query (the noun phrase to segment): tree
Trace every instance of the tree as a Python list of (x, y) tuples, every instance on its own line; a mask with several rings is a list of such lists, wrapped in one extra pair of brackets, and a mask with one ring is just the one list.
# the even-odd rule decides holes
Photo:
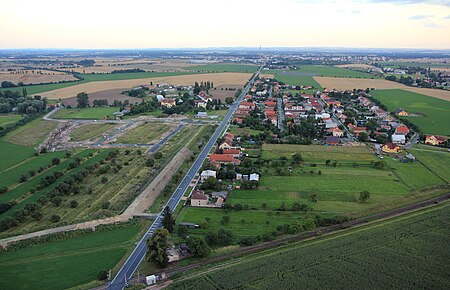
[(368, 200), (370, 198), (370, 194), (367, 190), (363, 190), (365, 191), (360, 192), (359, 196), (359, 200), (360, 202), (364, 202)]
[(168, 264), (168, 257), (166, 251), (168, 244), (168, 239), (169, 233), (165, 228), (161, 228), (155, 230), (151, 237), (147, 241), (147, 247), (148, 247), (146, 255), (146, 260), (150, 262), (154, 262), (161, 267), (166, 267)]
[(89, 102), (88, 94), (87, 94), (84, 92), (77, 94), (76, 98), (77, 98), (78, 107), (80, 108), (84, 108), (88, 106)]
[(358, 135), (358, 139), (360, 142), (364, 142), (368, 140), (368, 134), (365, 132), (360, 132)]
[(148, 158), (146, 162), (146, 166), (149, 167), (153, 167), (155, 162), (154, 163), (154, 159), (152, 158)]
[(5, 186), (1, 187), (0, 188), (0, 194), (3, 194), (7, 192), (8, 190), (9, 189)]
[(52, 159), (52, 165), (58, 165), (60, 162), (60, 158), (56, 157), (55, 157), (53, 158)]
[(205, 240), (201, 237), (190, 237), (188, 241), (188, 245), (192, 252), (194, 256), (199, 257), (207, 257), (210, 253), (210, 249), (208, 245)]
[(299, 153), (294, 153), (292, 157), (294, 165), (295, 164), (300, 164), (298, 163), (303, 162), (303, 158), (302, 157)]
[(78, 202), (76, 200), (72, 200), (70, 203), (70, 207), (72, 208), (76, 208), (78, 206)]
[(97, 278), (98, 280), (102, 281), (107, 279), (108, 277), (108, 271), (106, 270), (102, 270), (98, 273)]
[(171, 211), (169, 207), (167, 205), (164, 209), (163, 214), (163, 218), (162, 223), (164, 228), (170, 233), (172, 233), (174, 228), (175, 222), (175, 220)]
[(55, 214), (51, 216), (50, 221), (54, 223), (56, 223), (60, 221), (60, 216)]

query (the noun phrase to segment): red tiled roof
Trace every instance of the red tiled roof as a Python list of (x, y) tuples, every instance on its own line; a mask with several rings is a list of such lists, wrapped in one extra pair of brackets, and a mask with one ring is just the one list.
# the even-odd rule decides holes
[(194, 190), (192, 194), (191, 199), (204, 200), (208, 200), (208, 196), (204, 194), (204, 191), (200, 190)]
[(242, 152), (238, 149), (223, 149), (223, 154), (239, 154)]
[(406, 134), (410, 132), (409, 131), (408, 127), (404, 126), (405, 125), (400, 125), (400, 126), (396, 128), (396, 133), (402, 133)]

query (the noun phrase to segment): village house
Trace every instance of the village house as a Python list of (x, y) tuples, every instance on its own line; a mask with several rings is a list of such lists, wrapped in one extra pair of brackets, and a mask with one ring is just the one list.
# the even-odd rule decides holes
[(407, 111), (400, 109), (396, 111), (396, 114), (399, 116), (408, 116), (409, 114)]
[(241, 109), (251, 109), (251, 110), (255, 109), (256, 106), (255, 103), (251, 102), (242, 102), (240, 103), (238, 108)]
[(203, 182), (208, 178), (211, 177), (216, 178), (217, 172), (213, 170), (205, 170), (201, 172), (200, 177), (200, 181)]
[(397, 144), (405, 144), (406, 140), (405, 135), (401, 134), (393, 134), (392, 137), (392, 143)]
[(160, 101), (161, 106), (168, 108), (170, 108), (176, 105), (176, 100), (172, 98), (165, 98)]
[(194, 101), (196, 106), (196, 107), (201, 108), (202, 108), (206, 109), (207, 107), (207, 102), (203, 100), (196, 100)]
[(233, 157), (232, 155), (228, 154), (210, 154), (209, 156), (210, 162), (216, 165), (220, 165), (222, 163), (232, 163), (236, 165), (238, 165), (240, 164), (240, 160)]
[(345, 132), (337, 127), (334, 128), (330, 129), (329, 128), (328, 132), (331, 132), (333, 136), (338, 137), (343, 137), (344, 133)]
[(382, 151), (386, 153), (397, 153), (401, 151), (401, 147), (399, 145), (389, 142), (382, 146)]
[(238, 149), (230, 148), (226, 148), (222, 150), (223, 155), (224, 154), (231, 155), (235, 158), (240, 158), (241, 156), (241, 151)]
[(425, 138), (425, 144), (430, 145), (436, 146), (439, 145), (443, 145), (444, 142), (449, 140), (447, 139), (449, 138), (445, 137), (436, 135), (426, 135)]
[(327, 136), (326, 139), (326, 144), (328, 145), (335, 146), (339, 145), (339, 138), (334, 136)]
[(398, 126), (395, 130), (395, 134), (404, 135), (405, 135), (409, 134), (410, 131), (407, 126), (403, 125)]
[(205, 206), (209, 205), (208, 204), (209, 197), (201, 190), (195, 190), (192, 192), (191, 199), (191, 206), (198, 207)]

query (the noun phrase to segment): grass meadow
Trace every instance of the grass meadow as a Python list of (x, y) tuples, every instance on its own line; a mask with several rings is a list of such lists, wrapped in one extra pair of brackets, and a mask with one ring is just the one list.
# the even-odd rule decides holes
[(50, 132), (58, 125), (56, 122), (48, 121), (41, 119), (37, 119), (23, 126), (17, 128), (3, 137), (2, 140), (18, 145), (33, 147), (38, 145), (43, 142)]
[(5, 115), (0, 115), (0, 126), (5, 126), (9, 124), (14, 123), (22, 119), (22, 116), (20, 115), (16, 115), (9, 114)]
[(117, 125), (113, 123), (107, 124), (109, 123), (101, 123), (97, 124), (87, 124), (73, 130), (71, 134), (70, 135), (71, 140), (74, 141), (82, 141), (96, 138), (97, 137), (106, 131), (116, 126)]
[(118, 111), (120, 109), (116, 107), (90, 107), (88, 108), (69, 108), (71, 109), (65, 108), (61, 109), (52, 117), (59, 119), (95, 119), (99, 120), (100, 119), (104, 119), (108, 117), (114, 117), (113, 113)]
[(395, 89), (396, 90), (376, 90), (372, 92), (372, 95), (386, 105), (391, 112), (401, 108), (411, 113), (419, 113), (423, 115), (417, 116), (402, 117), (417, 125), (424, 133), (431, 134), (450, 135), (450, 102), (408, 91)]
[(164, 133), (170, 130), (170, 126), (165, 124), (145, 123), (141, 125), (128, 131), (117, 139), (117, 143), (136, 144), (149, 144), (160, 138)]

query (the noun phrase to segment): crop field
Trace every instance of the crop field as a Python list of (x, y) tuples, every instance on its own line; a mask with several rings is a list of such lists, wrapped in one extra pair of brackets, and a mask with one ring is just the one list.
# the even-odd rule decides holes
[(0, 126), (4, 126), (9, 124), (14, 123), (22, 119), (22, 116), (20, 115), (0, 115)]
[(32, 157), (34, 153), (34, 149), (27, 147), (14, 144), (0, 140), (0, 173), (26, 161), (27, 159)]
[(389, 111), (394, 111), (397, 109), (401, 108), (411, 113), (419, 113), (423, 115), (419, 116), (415, 116), (403, 117), (406, 119), (419, 126), (424, 133), (428, 133), (446, 135), (450, 135), (450, 114), (450, 102), (429, 97), (424, 95), (402, 90), (377, 90), (371, 93), (375, 97), (388, 107)]
[(330, 66), (320, 65), (300, 65), (297, 70), (291, 72), (309, 74), (312, 76), (332, 77), (339, 78), (377, 78), (372, 75), (368, 73), (352, 70), (344, 68)]
[(5, 289), (65, 289), (89, 283), (96, 280), (100, 270), (108, 270), (114, 268), (130, 249), (134, 246), (134, 242), (139, 238), (142, 225), (123, 226), (87, 234), (78, 237), (48, 242), (33, 246), (5, 252), (0, 252), (0, 288)]
[(307, 289), (398, 289), (448, 289), (450, 285), (449, 273), (450, 269), (449, 264), (450, 254), (447, 247), (450, 242), (450, 207), (448, 203), (418, 212), (335, 234), (297, 243), (293, 245), (257, 253), (237, 260), (228, 262), (225, 266), (209, 267), (206, 273), (195, 273), (191, 276), (182, 276), (180, 280), (170, 285), (169, 289), (289, 289), (301, 287)]
[[(16, 160), (20, 162), (18, 162), (6, 169), (0, 171), (0, 187), (5, 186), (11, 190), (11, 185), (16, 185), (19, 183), (19, 179), (22, 174), (28, 175), (30, 170), (36, 171), (42, 166), (47, 166), (51, 164), (51, 160), (55, 157), (61, 158), (64, 156), (64, 152), (59, 152), (52, 152), (44, 154), (34, 157), (34, 156), (24, 160)], [(16, 147), (19, 145), (13, 145)]]
[[(123, 102), (128, 101), (129, 104), (141, 103), (144, 100), (141, 98), (131, 97), (127, 95), (121, 93), (127, 89), (113, 89), (109, 90), (101, 91), (89, 94), (89, 103), (92, 107), (95, 100), (107, 100), (108, 105), (113, 105), (115, 100)], [(67, 107), (68, 106), (76, 107), (78, 104), (76, 96), (71, 98), (64, 99), (62, 103)]]
[(169, 132), (169, 130), (172, 127), (166, 124), (150, 123), (145, 123), (135, 128), (128, 131), (117, 139), (117, 143), (136, 144), (149, 144), (161, 138), (160, 137), (164, 134)]
[(407, 150), (415, 156), (415, 157), (435, 174), (450, 183), (450, 152), (432, 150), (416, 149), (409, 149)]
[(228, 72), (249, 73), (253, 73), (257, 71), (258, 67), (257, 65), (239, 64), (207, 64), (205, 65), (201, 65), (186, 67), (185, 69), (194, 71), (199, 72)]
[(274, 78), (279, 81), (283, 82), (290, 85), (301, 86), (310, 86), (316, 89), (322, 90), (320, 89), (322, 89), (321, 85), (317, 82), (316, 82), (312, 76), (299, 74), (289, 75), (284, 72), (274, 71), (270, 71), (276, 74), (275, 75)]
[(152, 82), (155, 84), (162, 83), (177, 85), (192, 85), (196, 82), (204, 82), (209, 81), (214, 83), (214, 86), (227, 85), (244, 85), (250, 78), (252, 73), (217, 73), (203, 74), (199, 73), (195, 74), (182, 74), (172, 73), (172, 76), (154, 76), (159, 73), (153, 73), (152, 77), (140, 78), (136, 77), (141, 73), (131, 73), (128, 79), (124, 76), (125, 74), (90, 75), (82, 83), (78, 83), (77, 85), (39, 93), (42, 95), (51, 99), (64, 99), (73, 97), (81, 92), (85, 92), (89, 94), (106, 90), (130, 88)]
[(3, 140), (12, 143), (19, 145), (26, 146), (34, 146), (38, 145), (44, 141), (44, 140), (53, 129), (56, 128), (57, 124), (56, 122), (48, 121), (41, 119), (36, 119), (29, 123), (14, 130), (3, 137)]
[(65, 108), (61, 109), (52, 117), (59, 119), (97, 119), (97, 120), (114, 117), (113, 113), (118, 111), (120, 109), (117, 107), (90, 107), (88, 108), (82, 108), (84, 109), (76, 108), (69, 108), (71, 109)]
[(8, 81), (12, 82), (17, 85), (19, 82), (23, 82), (25, 84), (36, 84), (57, 82), (64, 81), (75, 81), (79, 80), (70, 74), (65, 74), (52, 72), (47, 74), (34, 74), (30, 71), (27, 73), (0, 73), (0, 81)]
[(110, 123), (101, 123), (97, 124), (87, 124), (73, 130), (71, 134), (70, 135), (71, 141), (82, 141), (87, 140), (94, 139), (98, 137), (103, 133), (116, 126), (118, 124)]

